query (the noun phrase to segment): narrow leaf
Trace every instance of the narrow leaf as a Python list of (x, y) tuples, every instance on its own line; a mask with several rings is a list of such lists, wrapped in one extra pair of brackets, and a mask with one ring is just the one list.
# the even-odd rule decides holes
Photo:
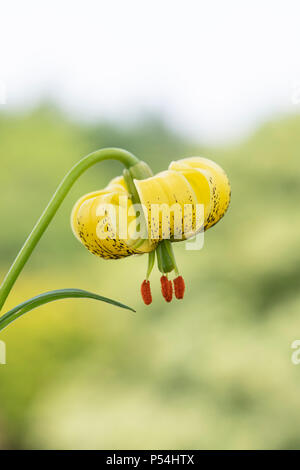
[(101, 296), (84, 290), (76, 289), (63, 289), (61, 290), (57, 290), (44, 293), (30, 299), (20, 304), (9, 311), (0, 318), (0, 331), (21, 316), (30, 311), (38, 307), (53, 301), (70, 298), (88, 298), (97, 300), (101, 301), (135, 312), (135, 310), (128, 306), (112, 299)]

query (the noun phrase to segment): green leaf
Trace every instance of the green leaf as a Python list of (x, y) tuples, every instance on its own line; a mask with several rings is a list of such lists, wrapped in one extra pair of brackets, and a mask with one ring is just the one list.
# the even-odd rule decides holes
[(70, 298), (88, 298), (97, 300), (105, 302), (135, 312), (135, 310), (130, 307), (123, 304), (117, 301), (84, 290), (76, 289), (64, 289), (60, 290), (57, 290), (44, 293), (30, 299), (20, 304), (9, 311), (0, 318), (0, 331), (2, 330), (18, 318), (28, 312), (38, 307), (53, 301)]

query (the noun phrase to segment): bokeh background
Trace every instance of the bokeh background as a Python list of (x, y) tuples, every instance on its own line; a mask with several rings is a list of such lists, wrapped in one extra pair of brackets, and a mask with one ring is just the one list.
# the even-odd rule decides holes
[(0, 77), (1, 87), (0, 121), (1, 193), (0, 272), (3, 276), (65, 172), (83, 155), (103, 146), (121, 146), (149, 162), (155, 172), (165, 169), (171, 160), (193, 155), (203, 155), (213, 159), (226, 169), (232, 184), (232, 204), (226, 217), (206, 235), (203, 251), (187, 251), (178, 243), (175, 254), (187, 284), (186, 299), (167, 304), (161, 299), (158, 272), (154, 271), (152, 281), (154, 302), (150, 308), (143, 305), (138, 290), (144, 278), (147, 260), (144, 256), (106, 262), (89, 254), (72, 235), (69, 222), (72, 205), (82, 194), (102, 187), (122, 170), (119, 164), (106, 162), (93, 167), (75, 185), (18, 280), (5, 309), (39, 293), (58, 288), (77, 287), (115, 298), (136, 308), (135, 314), (93, 301), (70, 300), (54, 303), (28, 314), (0, 334), (7, 347), (7, 365), (0, 365), (0, 448), (117, 449), (288, 449), (300, 447), (300, 367), (291, 362), (291, 343), (300, 337), (299, 250), (300, 98), (299, 27), (299, 3), (290, 1), (262, 2), (135, 1), (83, 2), (20, 3), (14, 0), (4, 7)]

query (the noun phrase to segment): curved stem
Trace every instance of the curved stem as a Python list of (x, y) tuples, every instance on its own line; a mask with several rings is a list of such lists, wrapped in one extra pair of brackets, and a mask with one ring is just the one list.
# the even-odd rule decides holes
[(78, 162), (67, 174), (58, 187), (56, 191), (21, 249), (7, 274), (0, 288), (0, 310), (1, 310), (16, 280), (40, 239), (50, 223), (71, 188), (77, 179), (89, 168), (93, 165), (101, 161), (111, 159), (118, 160), (129, 168), (140, 162), (134, 155), (122, 149), (114, 148), (104, 148), (88, 155)]
[(146, 280), (148, 281), (149, 278), (154, 266), (155, 260), (155, 251), (151, 251), (148, 255), (148, 265), (147, 269)]

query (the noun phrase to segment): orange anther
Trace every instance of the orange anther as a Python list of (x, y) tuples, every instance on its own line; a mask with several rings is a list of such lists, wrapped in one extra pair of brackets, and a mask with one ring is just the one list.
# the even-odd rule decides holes
[(143, 300), (146, 305), (150, 305), (152, 302), (152, 297), (150, 285), (150, 281), (144, 280), (141, 286), (141, 293)]
[(171, 281), (168, 280), (167, 275), (166, 277), (165, 275), (161, 277), (161, 288), (162, 294), (166, 301), (169, 302), (172, 300), (173, 290)]
[(182, 276), (179, 276), (173, 280), (174, 284), (175, 296), (177, 299), (183, 299), (185, 290), (185, 285), (184, 280)]

